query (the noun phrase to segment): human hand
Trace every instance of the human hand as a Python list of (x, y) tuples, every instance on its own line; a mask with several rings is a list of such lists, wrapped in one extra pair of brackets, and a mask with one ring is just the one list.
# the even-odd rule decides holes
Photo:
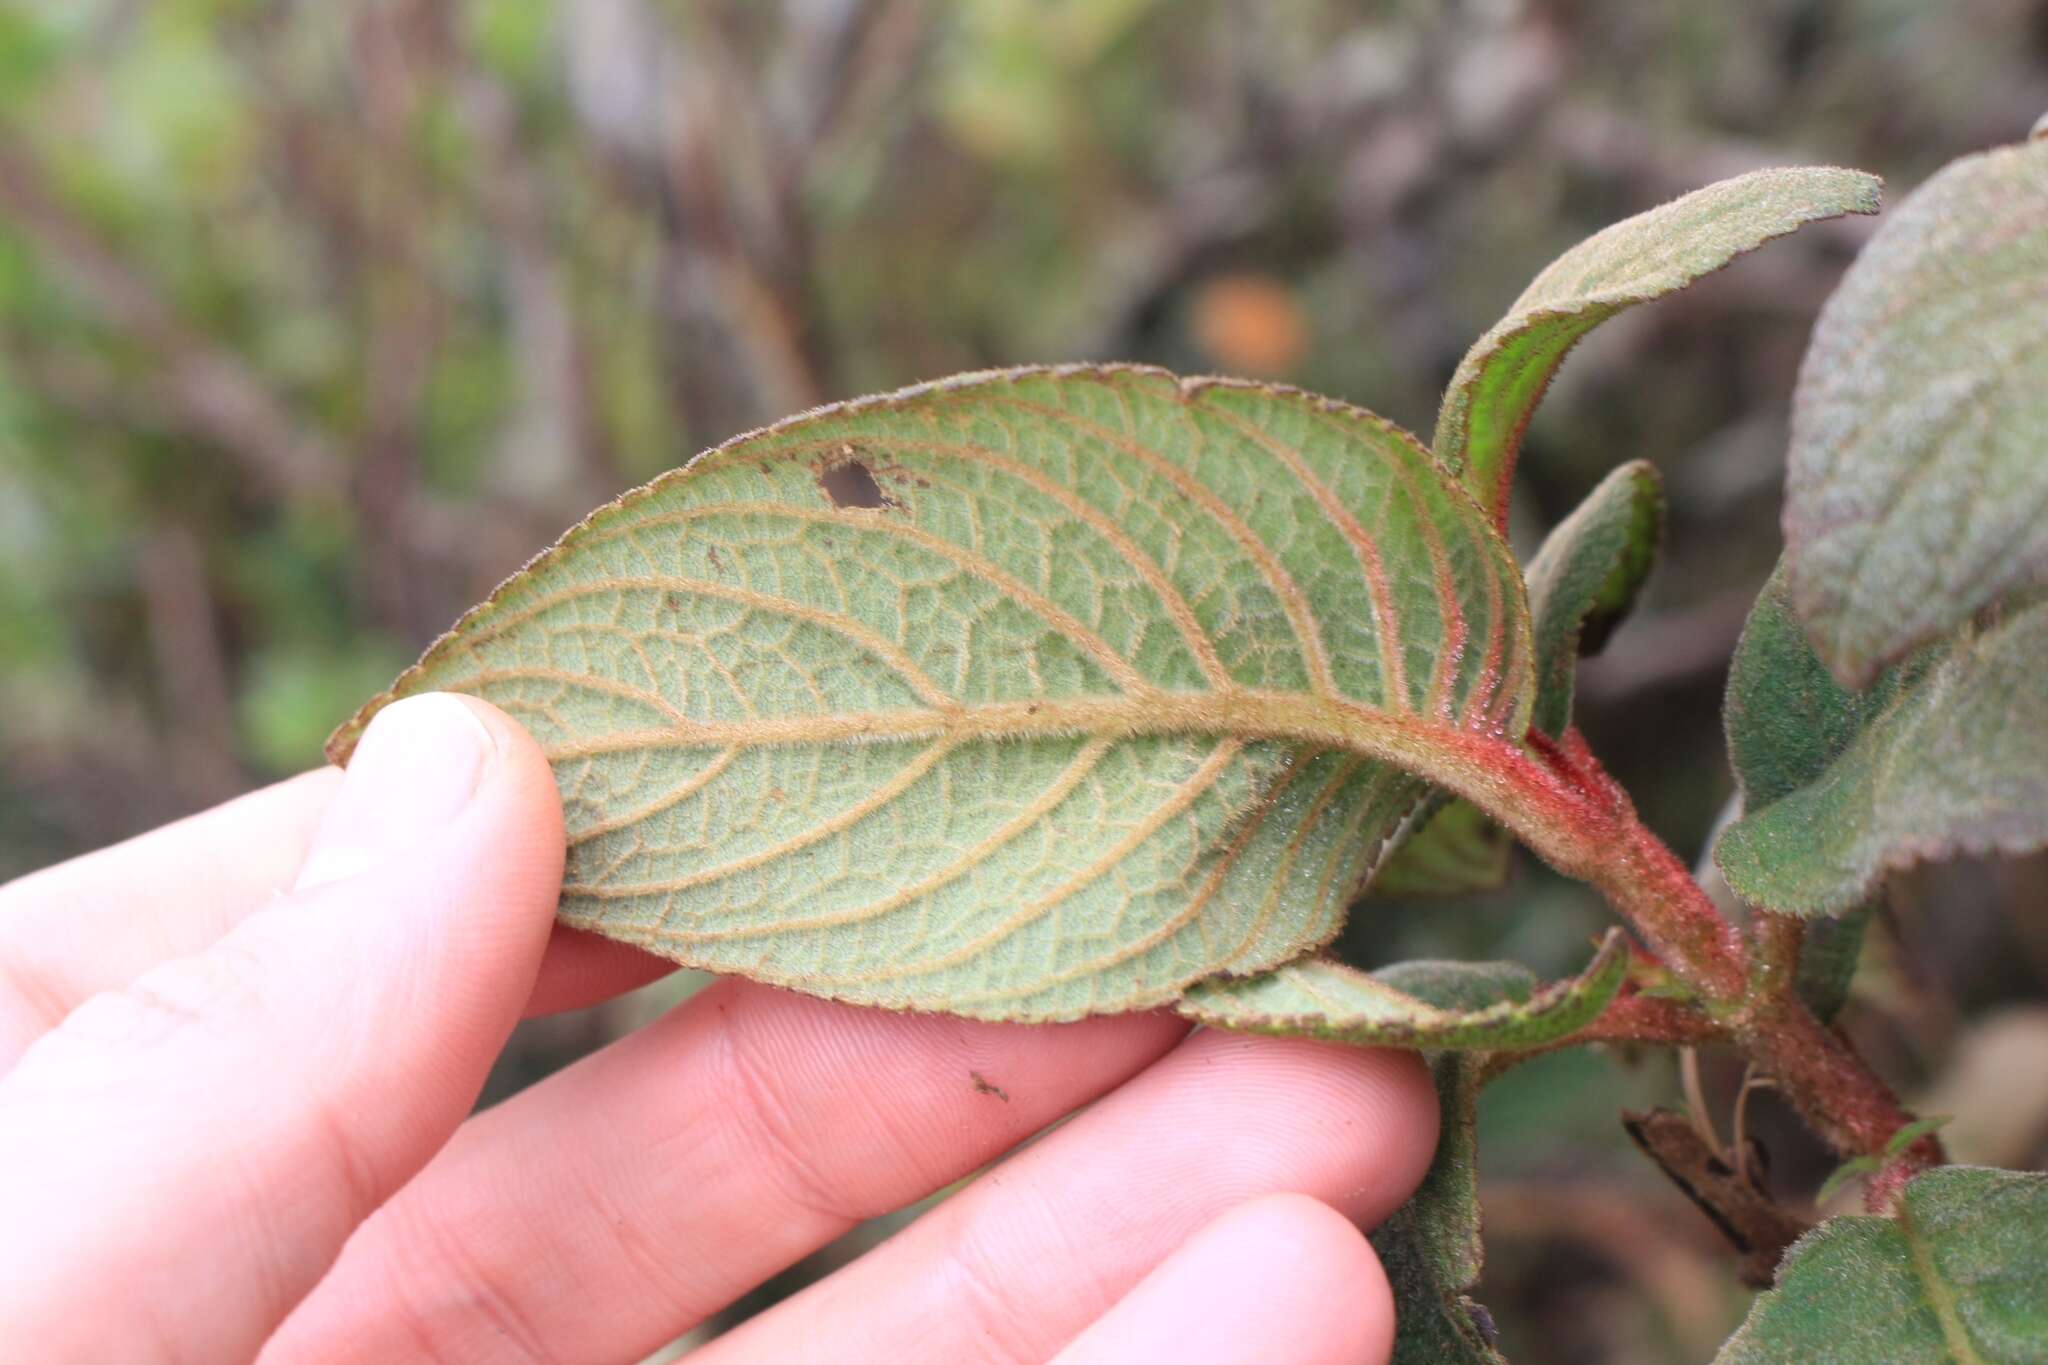
[(432, 694), (390, 706), (371, 727), (346, 774), (324, 769), (0, 889), (0, 1337), (35, 1361), (618, 1361), (640, 1357), (856, 1224), (955, 1182), (1083, 1104), (1093, 1107), (970, 1184), (873, 1252), (717, 1340), (693, 1361), (1384, 1361), (1393, 1314), (1385, 1277), (1354, 1224), (1384, 1218), (1419, 1181), (1434, 1143), (1437, 1107), (1414, 1056), (1202, 1032), (1160, 1013), (1033, 1028), (856, 1009), (733, 980), (712, 986), (666, 1017), (485, 1112), (468, 1116), (487, 1070), (518, 1017), (589, 1004), (654, 977), (666, 964), (551, 924), (564, 859), (560, 808), (545, 760), (517, 724), (482, 702)]

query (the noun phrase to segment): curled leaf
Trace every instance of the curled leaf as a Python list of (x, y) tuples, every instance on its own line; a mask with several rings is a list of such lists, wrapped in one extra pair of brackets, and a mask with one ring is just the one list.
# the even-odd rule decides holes
[(1595, 653), (1631, 608), (1653, 565), (1663, 532), (1664, 507), (1660, 476), (1648, 462), (1634, 461), (1613, 470), (1547, 538), (1526, 571), (1538, 667), (1537, 698), (1531, 725), (1555, 737), (1570, 726), (1577, 661), (1583, 655)]
[(1520, 571), (1490, 523), (1412, 437), (1371, 414), (1295, 391), (1122, 367), (978, 374), (817, 411), (732, 441), (594, 513), (471, 613), (333, 739), (338, 762), (381, 704), (429, 688), (475, 692), (514, 713), (548, 751), (563, 797), (570, 842), (562, 919), (687, 964), (864, 1003), (1009, 1019), (1057, 1019), (1157, 1005), (1209, 974), (1273, 967), (1332, 937), (1353, 894), (1434, 780), (1472, 791), (1524, 731), (1534, 683)]
[(1441, 1113), (1439, 1144), (1431, 1165), (1415, 1195), (1372, 1233), (1371, 1241), (1387, 1273), (1396, 1303), (1395, 1341), (1391, 1365), (1506, 1365), (1494, 1344), (1492, 1317), (1468, 1295), (1478, 1280), (1483, 1262), (1477, 1164), (1476, 1111), (1483, 1059), (1470, 1053), (1448, 1052), (1432, 1060)]
[(1727, 714), (1731, 747), (1744, 788), (1746, 813), (1719, 840), (1714, 855), (1731, 888), (1752, 904), (1791, 914), (1839, 914), (1863, 902), (1887, 872), (1963, 853), (2023, 853), (2048, 843), (2048, 602), (2013, 607), (2003, 617), (1916, 656), (1863, 693), (1849, 693), (1836, 684), (1792, 617), (1782, 571), (1765, 589), (1746, 628), (1731, 677)]
[(1443, 1049), (1515, 1050), (1547, 1045), (1572, 1035), (1594, 1019), (1620, 986), (1629, 962), (1625, 942), (1618, 930), (1609, 932), (1589, 966), (1575, 979), (1541, 985), (1530, 971), (1511, 963), (1410, 962), (1369, 974), (1324, 958), (1299, 960), (1252, 978), (1217, 978), (1194, 987), (1179, 1005), (1180, 1012), (1205, 1024), (1241, 1031), (1306, 1036), (1361, 1045)]
[(1832, 167), (1765, 169), (1717, 183), (1607, 228), (1568, 251), (1540, 273), (1503, 318), (1465, 354), (1444, 397), (1433, 444), (1437, 455), (1496, 517), (1503, 517), (1521, 435), (1543, 392), (1574, 343), (1614, 314), (1679, 290), (1751, 250), (1816, 219), (1878, 211), (1881, 183), (1869, 174)]
[(2048, 141), (1961, 158), (1928, 181), (1888, 216), (1821, 313), (1794, 395), (1785, 523), (1795, 605), (1823, 657), (1843, 683), (1856, 687), (2013, 589), (2048, 581), (2048, 324)]
[(1401, 842), (1368, 884), (1369, 894), (1376, 897), (1425, 897), (1457, 895), (1493, 889), (1506, 881), (1513, 839), (1476, 807), (1464, 801), (1435, 799), (1425, 804), (1421, 827)]

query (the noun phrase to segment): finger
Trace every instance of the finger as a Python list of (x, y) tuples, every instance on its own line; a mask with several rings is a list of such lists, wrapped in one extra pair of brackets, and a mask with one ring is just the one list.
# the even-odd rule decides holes
[(774, 1273), (865, 1219), (900, 1207), (965, 1175), (1073, 1108), (1116, 1085), (1170, 1048), (1186, 1026), (1157, 1013), (1034, 1028), (851, 1008), (743, 982), (721, 982), (655, 1024), (473, 1119), (433, 1164), (362, 1228), (328, 1278), (286, 1323), (266, 1360), (379, 1362), (423, 1353), (441, 1361), (528, 1359), (609, 1361), (642, 1357)]
[(1250, 1201), (1215, 1219), (1159, 1265), (1055, 1358), (1055, 1365), (1119, 1365), (1133, 1361), (1172, 1361), (1179, 1365), (1384, 1365), (1391, 1355), (1395, 1309), (1385, 1273), (1361, 1232), (1332, 1207), (1304, 1196), (1283, 1194)]
[[(0, 886), (0, 1075), (8, 1071), (28, 1045), (89, 997), (127, 985), (153, 965), (208, 948), (248, 915), (286, 894), (292, 887), (316, 826), (343, 779), (340, 769), (325, 768), (284, 781), (134, 838)], [(592, 1005), (674, 971), (673, 963), (578, 930), (556, 928), (526, 1014), (545, 1014)]]
[(248, 917), (207, 950), (152, 967), (124, 989), (95, 996), (31, 1046), (0, 1086), (0, 1206), (8, 1209), (10, 1236), (0, 1240), (0, 1319), (41, 1358), (245, 1359), (331, 1262), (351, 1229), (428, 1159), (460, 1122), (532, 987), (558, 891), (564, 844), (558, 799), (540, 750), (502, 714), (481, 703), (432, 694), (390, 706), (371, 727), (312, 842), (292, 894)]
[(692, 1358), (693, 1365), (749, 1361), (1038, 1361), (1050, 1358), (1207, 1221), (1246, 1199), (1280, 1191), (1309, 1194), (1366, 1226), (1385, 1218), (1419, 1182), (1434, 1148), (1438, 1111), (1428, 1075), (1414, 1054), (1203, 1031), (1110, 1098), (1001, 1166), (859, 1261), (714, 1342)]
[(293, 883), (317, 822), (341, 781), (339, 770), (326, 769), (290, 779), (105, 849), (0, 885), (0, 1073), (5, 1073), (28, 1044), (97, 992), (125, 985), (150, 966), (209, 946), (248, 913), (286, 893)]

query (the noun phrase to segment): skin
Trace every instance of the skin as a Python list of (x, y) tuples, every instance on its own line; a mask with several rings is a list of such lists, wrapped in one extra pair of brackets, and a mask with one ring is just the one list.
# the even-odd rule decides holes
[(1202, 1032), (1159, 1014), (1033, 1028), (857, 1009), (724, 980), (654, 1024), (480, 1114), (470, 1113), (486, 1073), (518, 1018), (599, 1002), (655, 977), (667, 964), (552, 925), (564, 850), (560, 808), (545, 760), (516, 723), (481, 701), (434, 694), (394, 704), (371, 727), (349, 770), (311, 773), (0, 889), (0, 1335), (40, 1361), (618, 1361), (649, 1353), (849, 1227), (963, 1179), (1079, 1108), (1080, 1114), (972, 1181), (888, 1242), (698, 1352), (711, 1365), (761, 1361), (1385, 1361), (1394, 1313), (1385, 1277), (1361, 1233), (1412, 1191), (1435, 1146), (1436, 1104), (1414, 1056)]

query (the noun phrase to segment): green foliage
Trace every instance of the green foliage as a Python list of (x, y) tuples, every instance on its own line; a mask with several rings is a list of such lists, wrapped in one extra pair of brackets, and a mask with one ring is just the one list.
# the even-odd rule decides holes
[(1369, 883), (1369, 893), (1376, 897), (1422, 897), (1464, 894), (1497, 888), (1506, 879), (1512, 850), (1511, 838), (1474, 806), (1461, 800), (1426, 805), (1418, 829), (1397, 847)]
[(1915, 657), (1861, 695), (1844, 692), (1833, 682), (1791, 615), (1782, 574), (1760, 598), (1738, 656), (1729, 699), (1730, 744), (1747, 793), (1759, 798), (1721, 838), (1715, 856), (1732, 889), (1751, 903), (1792, 914), (1840, 913), (1862, 902), (1887, 871), (1963, 853), (2022, 852), (2048, 844), (2048, 691), (2040, 684), (2048, 663), (2048, 602), (2020, 605)]
[(1445, 395), (1433, 443), (1439, 459), (1462, 477), (1482, 505), (1502, 518), (1523, 430), (1552, 377), (1575, 342), (1602, 322), (1627, 308), (1674, 293), (1746, 252), (1817, 219), (1878, 211), (1879, 180), (1862, 172), (1823, 167), (1760, 171), (1726, 180), (1609, 227), (1573, 248), (1539, 274), (1499, 322), (1466, 352)]
[(1922, 1174), (1905, 1188), (1896, 1217), (1849, 1216), (1828, 1221), (1792, 1248), (1780, 1269), (1776, 1287), (1760, 1296), (1747, 1322), (1717, 1358), (1719, 1365), (1775, 1365), (1779, 1362), (1826, 1361), (1849, 1365), (1907, 1365), (1953, 1361), (1968, 1365), (2017, 1365), (2040, 1360), (2048, 1335), (2048, 1257), (2042, 1250), (2042, 1228), (2048, 1225), (2048, 1176), (1954, 1166)]
[(517, 715), (551, 753), (571, 835), (562, 918), (686, 963), (861, 1002), (1015, 1019), (1067, 1018), (1162, 1003), (1205, 975), (1275, 967), (1332, 936), (1351, 896), (1425, 790), (1413, 773), (1442, 778), (1470, 763), (1470, 740), (1522, 732), (1534, 686), (1521, 578), (1501, 538), (1412, 438), (1369, 414), (1297, 393), (1128, 368), (978, 375), (808, 415), (732, 443), (597, 512), (470, 615), (336, 737), (337, 760), (385, 700), (430, 688), (476, 692)]
[(1663, 528), (1663, 500), (1660, 479), (1652, 465), (1638, 460), (1617, 468), (1553, 531), (1527, 567), (1526, 574), (1538, 667), (1537, 697), (1531, 724), (1546, 735), (1559, 736), (1570, 725), (1578, 657), (1596, 652), (1629, 611), (1654, 564)]
[(2048, 140), (1962, 158), (1935, 176), (1890, 214), (1821, 313), (1795, 397), (1785, 520), (1795, 602), (1823, 657), (1845, 684), (1862, 687), (1918, 646), (1943, 635), (2004, 594), (2048, 578), (2048, 459), (2042, 456), (2048, 424)]
[(1447, 1053), (1432, 1062), (1441, 1111), (1439, 1146), (1417, 1194), (1372, 1234), (1372, 1242), (1386, 1270), (1398, 1305), (1393, 1365), (1506, 1365), (1494, 1345), (1491, 1317), (1467, 1295), (1479, 1277), (1483, 1259), (1477, 1173), (1476, 1110), (1484, 1057), (1469, 1053)]
[(1618, 932), (1610, 932), (1589, 966), (1575, 979), (1540, 986), (1533, 974), (1516, 964), (1412, 961), (1369, 974), (1327, 959), (1301, 959), (1254, 978), (1216, 978), (1193, 987), (1178, 1008), (1199, 1022), (1241, 1031), (1316, 1037), (1363, 1046), (1398, 1046), (1432, 1050), (1515, 1050), (1546, 1046), (1568, 1037), (1593, 1020), (1618, 990), (1628, 967), (1628, 948)]

